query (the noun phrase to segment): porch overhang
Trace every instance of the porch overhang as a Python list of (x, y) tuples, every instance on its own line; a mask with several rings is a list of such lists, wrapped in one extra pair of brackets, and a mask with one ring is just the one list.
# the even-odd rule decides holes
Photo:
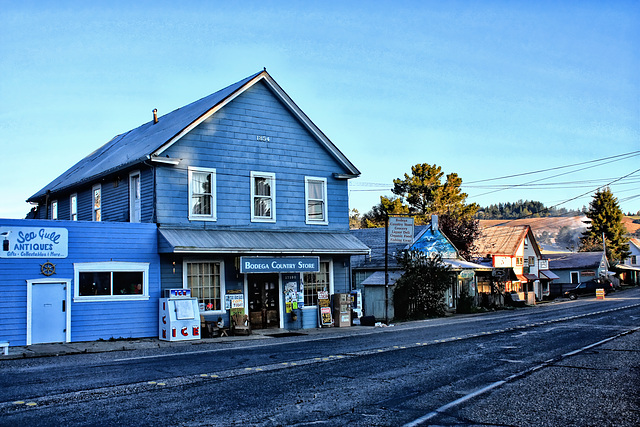
[(176, 253), (223, 254), (291, 254), (342, 255), (369, 255), (370, 249), (356, 238), (349, 233), (311, 232), (296, 231), (292, 232), (278, 231), (231, 230), (212, 230), (169, 228), (159, 228), (158, 253)]

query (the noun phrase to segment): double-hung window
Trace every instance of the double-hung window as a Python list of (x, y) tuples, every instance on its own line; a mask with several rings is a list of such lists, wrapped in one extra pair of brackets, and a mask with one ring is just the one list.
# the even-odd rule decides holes
[(124, 262), (95, 262), (91, 263), (74, 263), (75, 280), (74, 301), (113, 301), (149, 299), (148, 279), (149, 271), (149, 263)]
[(276, 222), (276, 202), (275, 173), (255, 172), (251, 171), (251, 222)]
[(328, 224), (327, 211), (327, 182), (326, 178), (305, 177), (305, 188), (306, 210), (306, 220), (307, 224)]
[(77, 194), (72, 194), (70, 197), (70, 220), (75, 221), (77, 221), (77, 212), (78, 214), (77, 205)]
[(216, 170), (204, 168), (193, 168), (189, 167), (189, 219), (194, 220), (216, 220)]
[(53, 220), (57, 220), (58, 218), (58, 201), (56, 200), (51, 202), (51, 219)]
[(93, 186), (92, 193), (92, 221), (101, 221), (101, 186), (102, 185), (98, 184)]
[(318, 297), (318, 291), (325, 291), (332, 292), (331, 286), (330, 263), (329, 261), (320, 261), (320, 271), (316, 273), (304, 273), (303, 277), (304, 289), (304, 305), (305, 307), (317, 305)]
[(191, 290), (191, 296), (198, 299), (200, 310), (204, 312), (224, 312), (222, 295), (225, 293), (224, 284), (222, 263), (218, 261), (185, 261), (183, 270), (184, 272), (184, 287)]

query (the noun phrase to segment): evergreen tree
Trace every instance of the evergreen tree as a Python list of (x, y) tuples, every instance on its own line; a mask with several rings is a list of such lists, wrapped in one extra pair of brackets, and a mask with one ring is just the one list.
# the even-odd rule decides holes
[(629, 239), (626, 235), (626, 230), (622, 222), (623, 214), (616, 199), (608, 187), (601, 191), (597, 190), (585, 214), (590, 219), (590, 223), (580, 239), (580, 251), (585, 251), (602, 250), (602, 241), (604, 235), (607, 257), (611, 265), (625, 259), (630, 253), (628, 250), (628, 243)]

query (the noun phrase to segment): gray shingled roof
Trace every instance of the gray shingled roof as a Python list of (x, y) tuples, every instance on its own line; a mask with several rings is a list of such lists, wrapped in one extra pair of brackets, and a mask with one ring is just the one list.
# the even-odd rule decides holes
[(263, 78), (286, 105), (319, 140), (329, 151), (352, 175), (357, 176), (360, 172), (311, 121), (264, 70), (250, 76), (212, 94), (160, 117), (157, 123), (151, 121), (125, 133), (118, 135), (80, 161), (32, 196), (27, 201), (36, 202), (49, 191), (54, 193), (76, 185), (92, 181), (97, 178), (142, 162), (174, 140), (184, 131), (211, 112), (215, 107), (234, 95), (247, 84), (258, 77)]

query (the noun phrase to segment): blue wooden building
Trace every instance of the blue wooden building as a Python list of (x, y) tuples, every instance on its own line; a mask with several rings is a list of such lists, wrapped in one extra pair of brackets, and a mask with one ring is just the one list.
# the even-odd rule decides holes
[(309, 328), (318, 326), (317, 292), (324, 289), (332, 294), (351, 291), (350, 256), (368, 253), (368, 248), (349, 233), (348, 208), (348, 180), (359, 176), (359, 171), (264, 70), (190, 104), (164, 115), (153, 112), (153, 119), (137, 128), (120, 134), (90, 154), (28, 199), (38, 205), (29, 215), (40, 220), (148, 223), (157, 224), (161, 290), (188, 287), (199, 300), (201, 313), (210, 320), (221, 318), (228, 324), (230, 310), (238, 310), (248, 315), (253, 328)]
[(160, 295), (160, 259), (157, 249), (157, 231), (154, 224), (138, 224), (0, 219), (0, 239), (2, 246), (0, 253), (0, 341), (8, 341), (12, 346), (51, 342), (89, 341), (102, 339), (158, 336), (158, 299)]

